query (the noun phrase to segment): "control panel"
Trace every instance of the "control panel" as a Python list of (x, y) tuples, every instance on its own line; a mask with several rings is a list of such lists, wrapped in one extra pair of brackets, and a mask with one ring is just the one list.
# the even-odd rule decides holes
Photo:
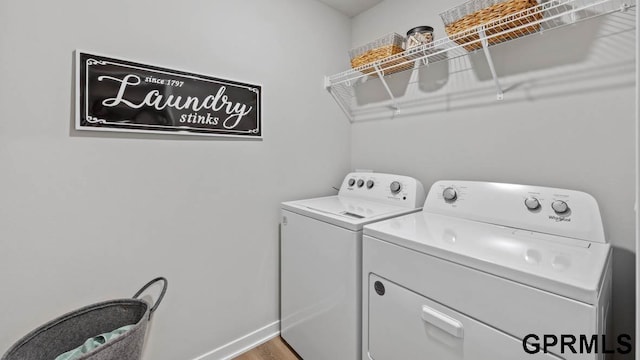
[(346, 176), (339, 191), (339, 195), (369, 199), (394, 205), (412, 208), (420, 208), (424, 202), (426, 195), (423, 185), (417, 179), (407, 176), (379, 173), (353, 172)]
[(520, 229), (596, 242), (606, 243), (598, 204), (592, 196), (584, 192), (562, 189), (512, 184), (464, 181), (439, 181), (432, 186), (428, 194), (423, 211), (457, 217)]

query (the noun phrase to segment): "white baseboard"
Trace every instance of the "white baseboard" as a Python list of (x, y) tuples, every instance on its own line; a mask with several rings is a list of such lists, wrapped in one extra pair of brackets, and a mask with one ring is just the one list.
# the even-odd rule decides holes
[(193, 360), (228, 360), (233, 358), (279, 335), (280, 331), (280, 321), (276, 321), (255, 331), (228, 343), (218, 348), (196, 358)]

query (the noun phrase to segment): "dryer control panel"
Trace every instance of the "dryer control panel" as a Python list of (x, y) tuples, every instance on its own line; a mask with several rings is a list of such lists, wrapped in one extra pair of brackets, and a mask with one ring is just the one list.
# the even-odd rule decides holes
[(406, 176), (390, 174), (367, 172), (355, 172), (347, 174), (344, 179), (339, 191), (340, 196), (356, 197), (390, 204), (410, 208), (418, 208), (422, 206), (426, 197), (425, 191), (421, 182), (414, 178)]
[(466, 181), (438, 181), (430, 188), (424, 207), (425, 212), (435, 213), (548, 234), (562, 236), (594, 242), (606, 243), (598, 204), (592, 196), (584, 192), (562, 189), (524, 185)]

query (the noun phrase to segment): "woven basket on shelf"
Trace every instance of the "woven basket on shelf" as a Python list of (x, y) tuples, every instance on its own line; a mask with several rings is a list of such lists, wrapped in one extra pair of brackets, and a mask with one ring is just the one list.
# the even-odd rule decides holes
[[(541, 25), (537, 23), (527, 26), (523, 26), (542, 19), (543, 14), (535, 9), (538, 5), (537, 0), (509, 0), (505, 1), (477, 0), (472, 0), (458, 7), (448, 10), (440, 15), (445, 25), (445, 29), (450, 39), (462, 46), (468, 51), (473, 51), (483, 46), (478, 40), (479, 36), (477, 32), (471, 32), (461, 33), (481, 25), (485, 25), (485, 32), (488, 36), (521, 26), (521, 28), (492, 37), (488, 39), (489, 44), (495, 44), (539, 31)], [(470, 11), (491, 3), (493, 4), (475, 11)]]
[[(369, 74), (372, 76), (377, 76), (375, 68), (369, 67), (362, 69), (357, 69), (359, 68), (403, 52), (402, 44), (404, 39), (400, 34), (392, 33), (380, 38), (365, 45), (351, 50), (349, 53), (351, 58), (351, 64), (352, 68), (360, 71), (365, 74)], [(402, 56), (398, 56), (392, 60), (379, 62), (380, 68), (383, 74), (387, 75), (404, 70), (408, 69), (413, 67), (414, 63), (399, 65), (409, 60)]]

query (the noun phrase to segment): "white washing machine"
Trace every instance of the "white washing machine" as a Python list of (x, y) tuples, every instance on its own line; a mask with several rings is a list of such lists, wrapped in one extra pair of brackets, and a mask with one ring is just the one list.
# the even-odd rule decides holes
[[(584, 192), (520, 185), (459, 181), (440, 181), (433, 185), (421, 212), (365, 226), (363, 244), (363, 360), (399, 360), (428, 359), (439, 360), (604, 359), (603, 335), (606, 331), (611, 292), (611, 248), (605, 239), (598, 206), (594, 198)], [(594, 338), (599, 353), (593, 353)], [(558, 344), (551, 345), (554, 335)]]
[(359, 360), (361, 352), (362, 228), (366, 224), (418, 211), (426, 198), (424, 188), (418, 180), (404, 176), (376, 173), (350, 173), (345, 178), (337, 196), (333, 196), (283, 203), (281, 222), (281, 336), (304, 360)]

